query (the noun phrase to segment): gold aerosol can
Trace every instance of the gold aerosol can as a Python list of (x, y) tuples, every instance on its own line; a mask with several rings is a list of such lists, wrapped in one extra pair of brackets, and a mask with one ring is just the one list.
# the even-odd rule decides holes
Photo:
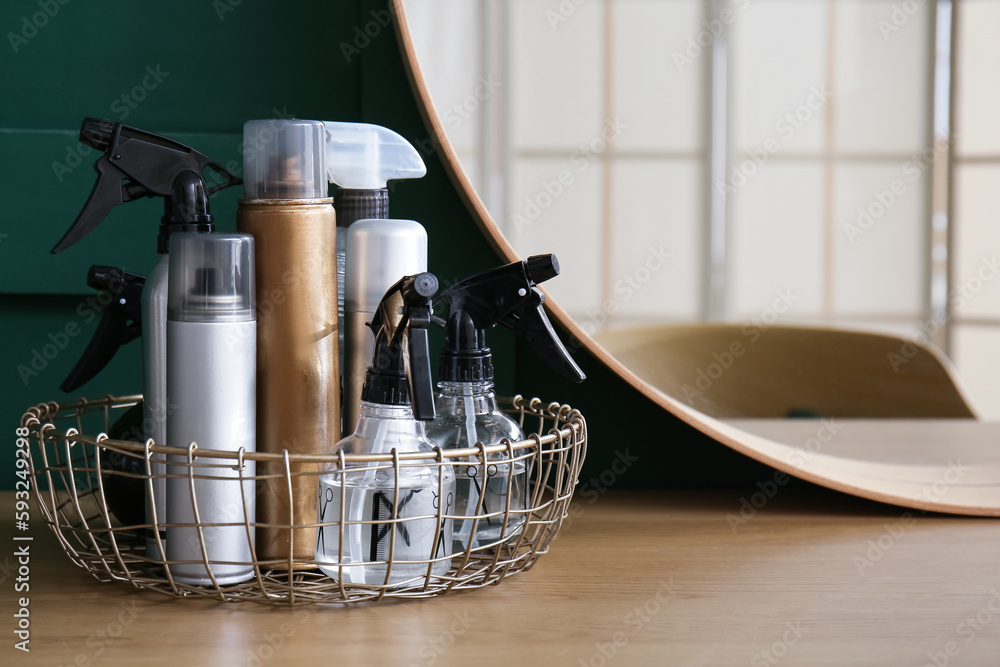
[[(244, 125), (244, 197), (238, 205), (237, 230), (254, 235), (256, 246), (257, 331), (257, 452), (316, 455), (341, 439), (336, 216), (328, 191), (325, 124), (319, 120), (251, 120)], [(280, 569), (308, 569), (314, 557), (316, 516), (317, 464), (292, 463), (290, 490), (284, 462), (260, 462), (257, 474), (264, 477), (257, 489), (257, 523), (281, 526), (256, 528), (256, 557)]]

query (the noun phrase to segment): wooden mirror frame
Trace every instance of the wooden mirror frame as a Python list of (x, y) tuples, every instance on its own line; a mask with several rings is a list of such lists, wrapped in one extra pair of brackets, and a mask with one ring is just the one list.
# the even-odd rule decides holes
[[(729, 447), (784, 474), (794, 476), (828, 488), (864, 498), (920, 510), (984, 516), (1000, 516), (1000, 423), (986, 423), (968, 419), (856, 419), (836, 425), (837, 438), (831, 443), (823, 440), (823, 421), (778, 419), (723, 421), (674, 398), (625, 365), (587, 333), (559, 304), (549, 300), (546, 304), (551, 314), (598, 360), (656, 404), (698, 430)], [(521, 259), (483, 203), (463, 169), (436, 110), (419, 63), (402, 0), (391, 0), (395, 28), (409, 82), (428, 131), (455, 188), (492, 247), (509, 262)], [(799, 447), (785, 444), (775, 438), (789, 438), (803, 445)], [(947, 373), (952, 373), (949, 361), (938, 358)]]

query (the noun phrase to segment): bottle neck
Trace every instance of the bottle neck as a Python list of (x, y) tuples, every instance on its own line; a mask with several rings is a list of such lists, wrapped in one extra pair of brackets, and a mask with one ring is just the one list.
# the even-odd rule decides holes
[(376, 433), (385, 430), (388, 422), (390, 432), (398, 434), (404, 431), (423, 436), (425, 432), (425, 426), (423, 422), (415, 419), (411, 405), (398, 406), (387, 405), (366, 401), (362, 401), (355, 434), (362, 437), (369, 437), (374, 438)]
[(439, 390), (438, 401), (438, 410), (443, 413), (457, 413), (471, 410), (476, 414), (485, 414), (500, 411), (494, 391), (494, 384), (490, 381), (466, 382), (455, 382), (447, 381), (438, 383)]

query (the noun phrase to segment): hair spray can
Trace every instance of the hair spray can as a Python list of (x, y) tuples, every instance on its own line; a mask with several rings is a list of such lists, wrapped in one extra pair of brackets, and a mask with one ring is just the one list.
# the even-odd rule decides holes
[[(168, 414), (167, 437), (170, 446), (232, 451), (255, 452), (256, 394), (256, 339), (253, 238), (244, 234), (178, 233), (171, 236), (167, 320), (167, 396), (172, 409)], [(178, 456), (168, 456), (167, 503), (167, 558), (172, 578), (183, 583), (208, 585), (237, 583), (254, 575), (251, 546), (255, 516), (254, 461), (243, 461), (242, 470), (234, 459)]]
[[(306, 120), (254, 120), (244, 124), (244, 194), (237, 213), (237, 230), (254, 235), (257, 250), (256, 285), (258, 296), (258, 393), (257, 433), (258, 451), (271, 453), (316, 454), (340, 438), (340, 386), (336, 257), (336, 216), (328, 190), (326, 167), (326, 128), (323, 122)], [(259, 522), (273, 527), (259, 527), (256, 536), (257, 556), (275, 568), (310, 569), (314, 551), (316, 514), (317, 464), (293, 463), (288, 478), (283, 463), (261, 463), (258, 511)]]

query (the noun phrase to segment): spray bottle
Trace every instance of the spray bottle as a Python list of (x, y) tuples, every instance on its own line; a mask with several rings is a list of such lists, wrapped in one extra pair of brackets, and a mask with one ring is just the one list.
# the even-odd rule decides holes
[[(453, 512), (455, 480), (450, 466), (429, 465), (424, 459), (399, 462), (398, 479), (391, 463), (348, 463), (343, 471), (334, 464), (325, 464), (320, 480), (317, 508), (319, 522), (334, 524), (322, 527), (317, 536), (315, 560), (326, 575), (344, 582), (393, 586), (420, 585), (427, 576), (442, 576), (451, 568), (452, 522), (446, 517)], [(437, 279), (429, 272), (402, 278), (385, 294), (370, 325), (375, 335), (375, 352), (365, 380), (359, 420), (355, 432), (327, 452), (365, 455), (433, 451), (434, 445), (426, 438), (424, 422), (435, 417), (428, 344), (431, 297), (437, 290)]]
[[(485, 339), (485, 330), (499, 324), (526, 338), (545, 361), (563, 375), (578, 383), (586, 377), (559, 340), (543, 310), (544, 295), (535, 285), (559, 274), (557, 259), (552, 254), (535, 256), (481, 273), (457, 283), (441, 294), (439, 300), (449, 302), (447, 322), (434, 319), (446, 329), (446, 345), (440, 360), (437, 417), (428, 427), (428, 437), (443, 449), (472, 447), (479, 443), (487, 446), (524, 439), (524, 434), (518, 424), (499, 410), (494, 392), (492, 356)], [(480, 459), (474, 456), (456, 470), (456, 515), (475, 518), (457, 519), (454, 526), (455, 551), (494, 547), (520, 533), (527, 517), (528, 471), (525, 463), (502, 453), (490, 457), (483, 472)]]
[(426, 174), (426, 168), (417, 150), (400, 135), (384, 127), (369, 124), (327, 122), (327, 160), (329, 180), (340, 186), (334, 195), (337, 223), (337, 263), (341, 366), (343, 373), (343, 430), (350, 432), (357, 422), (365, 372), (372, 353), (372, 340), (366, 325), (381, 297), (400, 275), (413, 275), (427, 271), (427, 238), (424, 229), (413, 221), (376, 222), (389, 219), (389, 180), (420, 178)]
[[(79, 136), (80, 142), (105, 153), (95, 164), (98, 179), (85, 206), (71, 227), (51, 252), (56, 254), (75, 244), (96, 228), (115, 206), (146, 197), (164, 197), (164, 207), (157, 240), (157, 251), (162, 257), (146, 280), (142, 294), (144, 378), (144, 405), (146, 437), (161, 445), (167, 444), (166, 359), (166, 317), (169, 261), (167, 256), (170, 234), (181, 231), (212, 232), (214, 219), (210, 212), (209, 197), (222, 189), (242, 182), (209, 157), (179, 142), (133, 127), (103, 119), (85, 118)], [(166, 511), (165, 463), (153, 462), (153, 499), (147, 498), (146, 520), (151, 526), (155, 522), (163, 525)], [(163, 560), (154, 534), (146, 538), (147, 554)], [(207, 188), (203, 172), (209, 168), (222, 178), (217, 185)], [(166, 537), (162, 528), (158, 531), (161, 542)]]

